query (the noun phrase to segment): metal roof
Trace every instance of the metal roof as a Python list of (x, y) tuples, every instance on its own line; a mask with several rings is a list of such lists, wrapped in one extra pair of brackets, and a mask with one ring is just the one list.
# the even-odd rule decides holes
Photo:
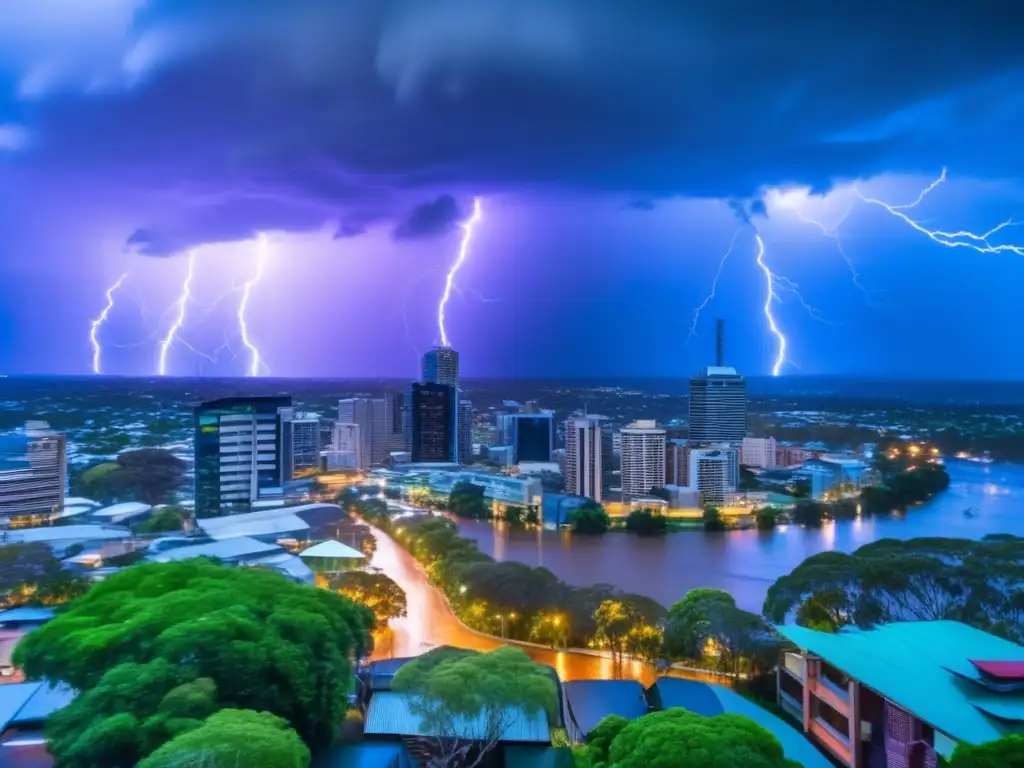
[(360, 559), (365, 559), (365, 555), (361, 552), (340, 542), (333, 540), (327, 540), (311, 547), (305, 550), (301, 553), (301, 557)]
[[(378, 692), (371, 697), (363, 734), (372, 735), (413, 736), (430, 736), (435, 734), (426, 733), (423, 729), (421, 717), (413, 711), (413, 705), (417, 700), (416, 695), (392, 692)], [(521, 710), (510, 711), (511, 717), (508, 727), (499, 742), (550, 743), (550, 732), (546, 712), (540, 710), (530, 715)], [(459, 718), (455, 725), (459, 738), (470, 739), (482, 738), (485, 732), (485, 719), (483, 713), (473, 718)]]
[(236, 537), (192, 546), (169, 549), (154, 555), (150, 559), (160, 562), (169, 562), (185, 560), (196, 557), (209, 557), (226, 561), (232, 561), (263, 556), (271, 553), (284, 551), (277, 545), (259, 541), (248, 537)]
[(648, 706), (643, 685), (635, 680), (575, 680), (563, 683), (563, 690), (576, 723), (585, 738), (602, 719), (610, 715), (618, 715), (631, 720), (648, 713)]
[(790, 625), (776, 626), (777, 631), (803, 650), (809, 651), (955, 740), (976, 744), (998, 739), (1010, 733), (1024, 733), (1024, 691), (999, 692), (984, 684), (980, 672), (969, 659), (1024, 663), (1024, 647), (956, 621), (894, 622), (869, 630), (845, 629), (837, 634), (825, 633)]
[(131, 538), (131, 532), (122, 528), (98, 525), (69, 525), (67, 526), (57, 526), (15, 529), (5, 532), (7, 543), (25, 542), (23, 543), (37, 542), (46, 543), (60, 541), (85, 541), (103, 539), (112, 539)]
[(121, 519), (138, 516), (148, 513), (152, 509), (151, 505), (146, 504), (139, 502), (123, 502), (92, 511), (90, 515), (95, 518), (116, 518)]
[(31, 606), (24, 606), (0, 611), (0, 625), (16, 623), (43, 623), (52, 619), (55, 614), (55, 610), (51, 608)]
[(201, 522), (200, 526), (211, 538), (221, 540), (244, 536), (249, 537), (270, 536), (281, 537), (289, 534), (304, 533), (310, 530), (310, 525), (296, 515), (286, 515), (267, 519), (260, 519), (238, 522), (232, 525), (210, 528)]
[(74, 697), (74, 692), (65, 686), (53, 686), (40, 682), (24, 682), (19, 683), (0, 685), (0, 734), (11, 724), (35, 722), (43, 720), (51, 714), (67, 705)]

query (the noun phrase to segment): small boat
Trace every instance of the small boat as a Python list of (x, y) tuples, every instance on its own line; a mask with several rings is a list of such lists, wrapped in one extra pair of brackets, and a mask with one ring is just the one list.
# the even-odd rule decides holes
[(963, 513), (965, 517), (972, 519), (978, 517), (978, 511), (972, 508), (966, 508)]

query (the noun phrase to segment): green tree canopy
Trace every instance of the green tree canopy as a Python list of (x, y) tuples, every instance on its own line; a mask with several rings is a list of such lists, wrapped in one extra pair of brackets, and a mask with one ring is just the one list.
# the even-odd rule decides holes
[(624, 717), (617, 715), (609, 715), (604, 718), (587, 734), (586, 738), (589, 755), (595, 765), (604, 765), (608, 762), (611, 745), (615, 739), (630, 722)]
[(382, 628), (391, 619), (406, 616), (407, 600), (405, 592), (391, 579), (382, 573), (353, 570), (333, 575), (328, 580), (329, 587), (350, 600), (371, 609), (375, 615), (378, 628)]
[(120, 453), (114, 462), (105, 462), (85, 471), (78, 482), (83, 494), (102, 500), (131, 499), (150, 504), (156, 504), (167, 500), (171, 493), (182, 485), (186, 468), (185, 463), (167, 450), (155, 448), (146, 448)]
[(198, 728), (188, 731), (166, 743), (140, 763), (138, 768), (244, 768), (250, 766), (265, 768), (308, 768), (311, 752), (285, 720), (265, 712), (235, 709), (224, 709), (212, 715)]
[[(70, 768), (130, 768), (204, 713), (190, 708), (183, 715), (172, 708), (183, 698), (193, 703), (205, 698), (208, 706), (268, 711), (286, 719), (310, 746), (328, 744), (346, 708), (346, 696), (352, 681), (350, 657), (364, 655), (370, 648), (369, 632), (375, 620), (371, 611), (329, 591), (298, 585), (270, 570), (233, 568), (202, 559), (166, 564), (149, 563), (132, 566), (96, 585), (65, 612), (24, 639), (16, 648), (15, 661), (31, 677), (65, 682), (81, 694), (47, 723), (51, 750), (60, 765)], [(179, 689), (207, 679), (201, 688)]]
[(708, 506), (704, 508), (703, 517), (703, 523), (706, 531), (723, 531), (726, 527), (719, 509), (713, 506)]
[(58, 605), (80, 596), (86, 592), (92, 584), (89, 580), (62, 569), (62, 562), (55, 558), (50, 547), (45, 544), (34, 542), (30, 543), (13, 543), (0, 545), (0, 607), (11, 607), (28, 604)]
[(748, 718), (732, 714), (703, 717), (680, 707), (648, 714), (629, 723), (614, 737), (609, 750), (608, 768), (720, 768), (726, 766), (742, 766), (746, 768), (799, 768), (798, 764), (785, 758), (782, 747), (772, 734)]
[(491, 515), (491, 509), (484, 495), (484, 487), (466, 482), (459, 482), (454, 485), (449, 497), (449, 510), (458, 517), (473, 519), (489, 519)]
[(188, 510), (181, 507), (168, 505), (154, 511), (151, 516), (135, 526), (135, 532), (140, 533), (180, 532), (185, 521), (190, 515)]
[(957, 746), (949, 763), (949, 768), (1024, 768), (1024, 735), (1010, 735), (998, 740), (979, 745), (962, 744)]
[[(809, 558), (770, 588), (762, 611), (772, 622), (782, 622), (811, 597), (827, 598), (828, 611), (835, 623), (852, 623), (862, 627), (902, 620), (957, 620), (1018, 642), (1024, 641), (1024, 539), (1013, 537), (976, 541), (962, 539), (923, 538), (900, 541), (884, 538), (850, 553), (822, 552)], [(810, 604), (797, 616), (806, 622), (821, 619)]]
[(466, 722), (482, 723), (474, 741), (478, 749), (476, 765), (503, 736), (522, 711), (529, 716), (544, 711), (550, 723), (557, 723), (558, 694), (555, 681), (545, 668), (532, 662), (520, 648), (504, 647), (487, 653), (467, 655), (450, 655), (438, 662), (428, 654), (402, 666), (394, 678), (392, 690), (416, 695), (413, 710), (422, 718), (423, 730), (432, 736), (442, 765), (451, 764), (456, 755), (464, 753), (470, 741), (466, 737)]
[(603, 534), (609, 530), (611, 523), (610, 517), (602, 505), (589, 499), (569, 514), (569, 521), (573, 531), (582, 534)]
[(667, 529), (667, 519), (657, 510), (644, 508), (637, 510), (631, 511), (627, 518), (626, 526), (627, 530), (642, 536), (656, 535), (665, 533)]

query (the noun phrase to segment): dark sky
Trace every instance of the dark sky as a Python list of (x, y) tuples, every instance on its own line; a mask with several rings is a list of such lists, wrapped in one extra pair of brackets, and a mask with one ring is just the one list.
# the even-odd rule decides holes
[[(446, 331), (469, 376), (685, 376), (711, 359), (714, 317), (726, 318), (728, 360), (750, 375), (833, 374), (886, 377), (1024, 378), (1024, 229), (984, 234), (1024, 211), (1024, 4), (1010, 0), (971, 3), (895, 0), (166, 0), (37, 0), (0, 4), (0, 373), (83, 373), (93, 369), (92, 324), (105, 308), (107, 288), (124, 276), (95, 335), (105, 373), (148, 374), (158, 370), (162, 341), (169, 374), (244, 375), (259, 349), (261, 371), (278, 375), (413, 376), (418, 355), (440, 339), (437, 307), (476, 197), (482, 210), (446, 308)], [(187, 275), (193, 253), (188, 300), (176, 304)]]

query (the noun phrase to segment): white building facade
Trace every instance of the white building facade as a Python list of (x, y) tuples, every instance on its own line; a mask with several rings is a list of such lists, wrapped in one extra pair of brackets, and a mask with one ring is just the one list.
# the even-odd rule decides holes
[(602, 501), (603, 472), (602, 451), (602, 426), (603, 416), (585, 416), (568, 418), (565, 427), (565, 492), (586, 497), (598, 502)]
[(621, 484), (623, 500), (627, 500), (647, 496), (652, 488), (662, 488), (666, 483), (666, 430), (658, 428), (653, 420), (635, 421), (620, 430), (621, 462)]
[(771, 437), (762, 438), (746, 437), (742, 441), (740, 463), (745, 466), (760, 468), (772, 468), (776, 466), (776, 455), (777, 447), (776, 440)]

